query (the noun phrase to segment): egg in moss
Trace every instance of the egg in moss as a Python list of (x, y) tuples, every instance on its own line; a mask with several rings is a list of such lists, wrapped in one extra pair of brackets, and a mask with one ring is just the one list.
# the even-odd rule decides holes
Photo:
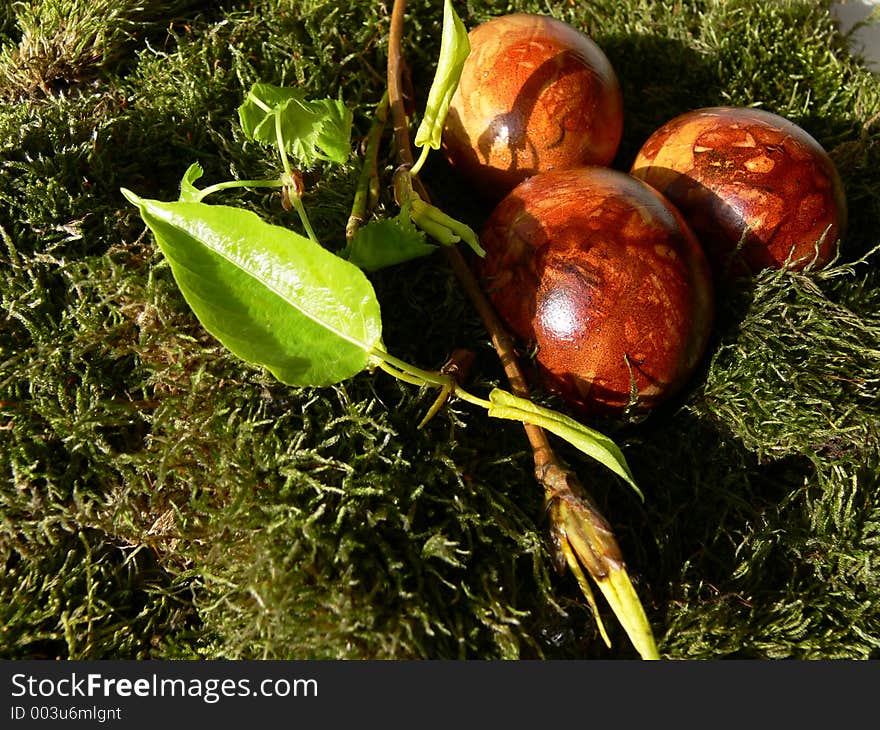
[(706, 349), (713, 321), (714, 296), (710, 269), (699, 243), (679, 212), (655, 190), (632, 176), (605, 167), (589, 166), (541, 173), (521, 183), (492, 211), (480, 236), (488, 255), (476, 263), (478, 276), (499, 316), (524, 349), (533, 353), (543, 384), (582, 414), (617, 417), (627, 413), (645, 413), (677, 393), (692, 377)]
[(450, 105), (443, 135), (443, 150), (454, 169), (485, 197), (495, 202), (528, 176), (552, 169), (588, 164), (609, 165), (614, 158), (621, 140), (623, 125), (623, 104), (619, 81), (605, 53), (589, 36), (564, 22), (548, 16), (518, 13), (497, 17), (472, 29), (468, 35), (471, 51), (463, 67), (460, 81)]
[(630, 172), (658, 190), (679, 208), (703, 244), (716, 271), (753, 272), (766, 268), (802, 269), (808, 265), (820, 267), (831, 261), (846, 230), (847, 204), (840, 175), (825, 149), (805, 130), (783, 117), (760, 109), (738, 107), (712, 107), (687, 112), (662, 125), (642, 144)]

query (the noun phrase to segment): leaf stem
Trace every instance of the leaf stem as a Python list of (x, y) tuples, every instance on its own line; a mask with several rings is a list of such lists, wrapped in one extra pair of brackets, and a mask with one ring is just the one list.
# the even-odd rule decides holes
[(259, 188), (264, 187), (282, 187), (285, 183), (278, 178), (273, 180), (236, 180), (223, 182), (212, 185), (201, 190), (197, 198), (197, 202), (201, 202), (204, 198), (213, 193), (224, 190), (245, 187)]
[(303, 226), (309, 238), (315, 243), (321, 245), (311, 225), (304, 206), (301, 197), (297, 191), (294, 191), (288, 196), (290, 200), (299, 216)]
[(371, 354), (379, 360), (379, 367), (387, 373), (405, 382), (418, 386), (431, 385), (447, 389), (457, 397), (471, 404), (488, 410), (494, 406), (489, 400), (483, 399), (468, 392), (459, 386), (453, 377), (444, 373), (424, 370), (402, 360), (382, 350), (373, 347)]
[(420, 387), (426, 385), (425, 381), (399, 369), (382, 360), (378, 365), (380, 369), (397, 379), (410, 384), (415, 385)]
[(272, 108), (270, 107), (257, 97), (253, 92), (249, 90), (247, 94), (247, 99), (251, 101), (262, 110), (267, 113), (272, 113)]
[(277, 145), (281, 160), (284, 174), (289, 177), (293, 176), (287, 153), (282, 129), (281, 118), (277, 111), (275, 114), (275, 124)]
[[(373, 348), (370, 353), (375, 357), (380, 360), (380, 368), (383, 364), (392, 366), (396, 370), (408, 376), (407, 382), (412, 382), (413, 384), (422, 385), (428, 384), (443, 387), (454, 383), (453, 377), (437, 372), (424, 370), (408, 363), (384, 351), (377, 348)], [(387, 368), (382, 369), (389, 373)]]
[(431, 148), (427, 143), (421, 149), (420, 155), (418, 159), (413, 166), (410, 171), (412, 175), (417, 175), (423, 166), (427, 158)]
[(492, 403), (488, 400), (477, 397), (457, 385), (453, 392), (455, 396), (469, 403), (483, 408), (488, 411), (492, 407)]
[[(321, 245), (311, 225), (301, 198), (301, 177), (298, 171), (295, 173), (290, 164), (287, 153), (282, 127), (280, 114), (275, 111), (275, 125), (277, 146), (283, 167), (282, 185), (287, 188), (287, 197), (294, 207), (309, 238), (315, 243)], [(265, 106), (258, 103), (261, 107)]]

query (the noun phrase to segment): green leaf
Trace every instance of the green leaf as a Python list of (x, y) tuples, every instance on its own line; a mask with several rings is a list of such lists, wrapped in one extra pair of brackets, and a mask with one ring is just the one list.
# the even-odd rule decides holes
[(442, 132), (449, 106), (458, 84), (464, 63), (470, 52), (470, 45), (466, 28), (452, 7), (451, 0), (445, 0), (440, 55), (436, 72), (429, 93), (424, 115), (416, 134), (414, 142), (419, 148), (427, 144), (433, 149), (440, 149)]
[(604, 465), (626, 481), (644, 501), (644, 496), (637, 485), (621, 450), (609, 437), (551, 409), (540, 406), (527, 399), (520, 398), (506, 391), (496, 388), (491, 391), (489, 397), (492, 407), (488, 410), (489, 416), (521, 421), (539, 426), (567, 441), (584, 453)]
[(201, 191), (195, 187), (194, 183), (203, 176), (204, 172), (200, 164), (197, 162), (190, 165), (184, 174), (180, 184), (180, 192), (179, 201), (186, 202), (199, 202), (201, 195)]
[(303, 166), (310, 166), (318, 160), (328, 160), (339, 163), (345, 162), (349, 156), (353, 114), (341, 100), (328, 99), (306, 100), (304, 92), (298, 89), (261, 84), (254, 84), (238, 111), (241, 127), (247, 137), (267, 146), (278, 146), (278, 125), (280, 129), (285, 151), (295, 157)]
[(293, 100), (305, 101), (305, 93), (300, 89), (256, 83), (251, 88), (238, 111), (241, 127), (247, 137), (268, 144), (274, 144), (275, 138), (274, 125), (269, 134), (265, 131), (257, 133), (257, 129), (282, 105)]
[(140, 210), (141, 216), (155, 236), (182, 293), (204, 328), (240, 359), (265, 367), (283, 383), (301, 386), (326, 386), (349, 378), (369, 366), (371, 350), (381, 344), (381, 318), (379, 305), (372, 287), (360, 269), (289, 229), (269, 224), (250, 211), (195, 202), (162, 202), (140, 198), (124, 188), (123, 195)]
[(340, 164), (345, 162), (351, 154), (351, 133), (353, 122), (353, 113), (341, 100), (324, 99), (311, 102), (313, 108), (321, 110), (323, 122), (316, 141), (317, 146), (329, 160)]
[(368, 271), (374, 271), (413, 259), (429, 255), (435, 251), (437, 247), (426, 242), (424, 233), (418, 230), (410, 219), (408, 210), (404, 209), (399, 215), (394, 218), (370, 222), (358, 228), (350, 246), (344, 255), (352, 263)]

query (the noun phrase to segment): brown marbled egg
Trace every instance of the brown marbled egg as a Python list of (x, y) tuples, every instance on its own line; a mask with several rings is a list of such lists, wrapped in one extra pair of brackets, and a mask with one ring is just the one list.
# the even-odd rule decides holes
[(664, 124), (646, 140), (634, 162), (630, 173), (652, 185), (678, 207), (701, 241), (715, 269), (744, 273), (787, 266), (798, 271), (813, 261), (818, 268), (833, 258), (846, 227), (847, 207), (842, 183), (834, 164), (820, 144), (802, 128), (776, 114), (757, 109), (736, 107), (714, 107), (690, 111)]
[(678, 211), (654, 189), (627, 174), (604, 167), (592, 166), (541, 173), (520, 184), (494, 209), (480, 236), (488, 255), (476, 263), (478, 277), (499, 315), (524, 348), (533, 349), (543, 383), (583, 413), (618, 416), (629, 403), (633, 382), (639, 397), (635, 413), (648, 411), (680, 389), (693, 374), (705, 350), (713, 321), (714, 299), (710, 270), (700, 245)]
[(469, 34), (471, 50), (450, 106), (443, 135), (443, 149), (452, 166), (487, 198), (497, 201), (523, 179), (542, 171), (585, 164), (608, 165), (614, 158), (621, 139), (623, 123), (623, 101), (618, 79), (606, 55), (592, 39), (568, 24), (551, 17), (521, 13), (497, 17), (472, 29)]

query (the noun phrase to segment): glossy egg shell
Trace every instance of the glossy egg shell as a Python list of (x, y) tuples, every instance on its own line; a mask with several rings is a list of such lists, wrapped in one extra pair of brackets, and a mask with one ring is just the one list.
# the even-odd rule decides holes
[(497, 201), (523, 179), (542, 171), (585, 164), (608, 165), (614, 158), (621, 139), (623, 123), (623, 101), (617, 76), (604, 53), (591, 38), (569, 25), (551, 17), (519, 13), (497, 17), (472, 29), (469, 34), (471, 50), (450, 106), (443, 135), (443, 149), (452, 166), (486, 198)]
[(838, 170), (823, 147), (802, 128), (776, 114), (757, 109), (734, 107), (714, 107), (691, 111), (673, 119), (654, 132), (643, 145), (632, 166), (631, 173), (656, 188), (679, 208), (705, 247), (715, 269), (745, 273), (770, 267), (800, 269), (807, 265), (822, 266), (835, 256), (838, 240), (844, 236), (848, 209)]
[(710, 269), (697, 240), (674, 207), (652, 188), (625, 173), (602, 167), (585, 167), (537, 174), (517, 187), (499, 204), (487, 220), (481, 238), (488, 255), (477, 263), (477, 275), (499, 315), (523, 347), (536, 350), (535, 356), (544, 385), (582, 413), (618, 417), (630, 402), (633, 381), (639, 394), (635, 413), (648, 411), (680, 389), (693, 374), (705, 350), (712, 327), (714, 300)]

